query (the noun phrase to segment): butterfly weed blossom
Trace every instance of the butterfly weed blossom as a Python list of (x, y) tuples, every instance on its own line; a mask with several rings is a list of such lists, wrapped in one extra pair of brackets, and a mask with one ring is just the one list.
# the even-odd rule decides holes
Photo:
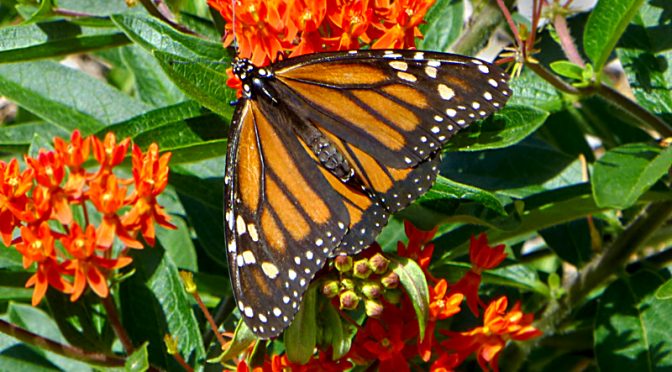
[[(37, 271), (27, 280), (26, 287), (33, 287), (32, 305), (38, 305), (50, 287), (69, 295), (73, 303), (89, 288), (103, 299), (109, 295), (109, 279), (113, 272), (130, 264), (133, 260), (127, 254), (127, 248), (140, 249), (144, 247), (139, 239), (140, 235), (150, 246), (155, 244), (155, 224), (171, 229), (175, 228), (156, 198), (166, 187), (170, 152), (159, 156), (157, 146), (153, 143), (145, 153), (137, 145), (133, 145), (132, 165), (133, 179), (129, 180), (116, 175), (114, 171), (123, 161), (131, 144), (129, 139), (117, 143), (115, 135), (109, 132), (103, 141), (94, 136), (82, 137), (79, 131), (75, 129), (69, 141), (59, 138), (54, 138), (54, 150), (41, 149), (35, 157), (25, 156), (26, 169), (21, 170), (18, 159), (12, 159), (7, 163), (0, 161), (0, 230), (4, 245), (15, 248), (23, 257), (23, 266), (27, 269), (35, 265)], [(95, 172), (89, 172), (86, 164), (92, 153), (99, 167)], [(123, 249), (114, 249), (115, 237), (122, 243)], [(129, 192), (129, 185), (134, 182), (135, 187)], [(94, 218), (92, 213), (99, 214), (101, 218)], [(102, 220), (97, 226), (91, 221)]]

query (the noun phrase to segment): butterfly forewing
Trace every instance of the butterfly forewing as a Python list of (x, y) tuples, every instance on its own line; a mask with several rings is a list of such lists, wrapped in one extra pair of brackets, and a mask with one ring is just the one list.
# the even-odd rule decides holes
[(227, 160), (226, 191), (226, 217), (229, 266), (237, 302), (243, 318), (258, 336), (265, 338), (279, 335), (293, 319), (309, 282), (330, 257), (340, 254), (355, 254), (371, 244), (387, 222), (389, 214), (402, 209), (430, 188), (436, 178), (441, 147), (459, 130), (501, 108), (510, 94), (504, 73), (494, 65), (467, 57), (432, 52), (368, 50), (317, 54), (288, 59), (262, 69), (239, 69), (246, 96), (238, 104), (231, 131)]

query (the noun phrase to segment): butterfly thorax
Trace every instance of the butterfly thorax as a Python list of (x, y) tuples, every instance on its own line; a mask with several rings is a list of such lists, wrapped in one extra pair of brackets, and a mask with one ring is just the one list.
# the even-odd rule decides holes
[(252, 64), (250, 60), (241, 58), (235, 58), (232, 63), (233, 71), (235, 75), (242, 83), (243, 96), (246, 98), (253, 98), (255, 95), (260, 94), (267, 96), (272, 102), (277, 103), (277, 99), (276, 95), (266, 83), (265, 85), (265, 81), (274, 76), (268, 69), (262, 68), (258, 68)]

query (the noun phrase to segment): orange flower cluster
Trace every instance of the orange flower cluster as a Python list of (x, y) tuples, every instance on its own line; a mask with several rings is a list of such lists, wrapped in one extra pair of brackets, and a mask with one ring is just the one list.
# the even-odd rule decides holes
[(263, 66), (277, 60), (279, 56), (295, 56), (317, 52), (358, 49), (365, 45), (375, 49), (382, 48), (400, 48), (407, 49), (415, 47), (415, 37), (423, 37), (418, 28), (429, 8), (434, 4), (435, 0), (237, 0), (207, 0), (210, 6), (220, 12), (226, 23), (224, 45), (229, 46), (235, 39), (238, 44), (238, 56), (249, 59), (257, 66)]
[[(137, 238), (140, 234), (150, 246), (155, 242), (154, 223), (171, 229), (175, 227), (168, 222), (169, 217), (155, 199), (167, 186), (169, 153), (159, 156), (157, 144), (152, 144), (145, 154), (134, 144), (132, 152), (133, 179), (119, 178), (112, 170), (123, 161), (130, 145), (130, 138), (117, 143), (114, 134), (108, 133), (103, 142), (94, 136), (84, 138), (76, 129), (68, 142), (60, 138), (54, 138), (54, 151), (41, 149), (36, 157), (25, 156), (28, 167), (21, 172), (17, 158), (7, 163), (0, 161), (0, 235), (5, 246), (13, 246), (22, 254), (24, 267), (28, 268), (36, 263), (36, 273), (26, 282), (26, 287), (34, 287), (32, 304), (37, 306), (50, 286), (70, 296), (71, 301), (76, 301), (89, 286), (99, 297), (107, 297), (109, 291), (107, 280), (112, 271), (130, 264), (132, 259), (125, 255), (126, 249), (116, 252), (112, 250), (115, 235), (128, 248), (144, 248)], [(92, 151), (99, 166), (95, 172), (89, 172), (84, 166)], [(95, 228), (93, 220), (101, 223)], [(130, 183), (135, 186), (129, 193)], [(16, 228), (21, 233), (15, 237)], [(92, 212), (101, 216), (91, 216)]]
[[(472, 267), (461, 280), (452, 285), (442, 278), (433, 278), (428, 269), (434, 248), (431, 242), (437, 230), (422, 231), (405, 221), (405, 228), (408, 244), (398, 243), (398, 254), (416, 261), (423, 271), (426, 279), (429, 283), (429, 317), (423, 340), (421, 339), (415, 310), (408, 296), (385, 296), (377, 315), (371, 315), (369, 309), (365, 306), (368, 317), (358, 331), (346, 356), (334, 362), (329, 351), (320, 351), (304, 366), (296, 365), (287, 360), (286, 354), (267, 356), (265, 362), (253, 370), (277, 372), (289, 369), (300, 371), (318, 369), (332, 371), (346, 371), (356, 365), (369, 367), (374, 366), (379, 370), (410, 371), (422, 365), (434, 372), (455, 371), (473, 354), (483, 370), (498, 370), (498, 358), (506, 344), (511, 340), (522, 341), (540, 336), (541, 332), (532, 326), (533, 314), (523, 314), (519, 301), (507, 313), (508, 297), (501, 297), (485, 305), (478, 295), (482, 271), (497, 267), (505, 258), (504, 245), (490, 247), (484, 234), (471, 239), (470, 256)], [(438, 326), (442, 322), (461, 312), (460, 306), (465, 299), (474, 314), (478, 316), (478, 306), (485, 308), (482, 318), (482, 325), (464, 332), (445, 332), (446, 324)], [(356, 266), (363, 256), (372, 259), (383, 253), (378, 245), (374, 245), (353, 259), (344, 258), (335, 262), (335, 266)], [(355, 286), (373, 288), (376, 275), (372, 275)], [(250, 371), (245, 361), (238, 362), (237, 371)], [(333, 297), (331, 304), (339, 306), (338, 297)], [(346, 271), (341, 268), (340, 276)], [(323, 288), (332, 288), (325, 284)]]

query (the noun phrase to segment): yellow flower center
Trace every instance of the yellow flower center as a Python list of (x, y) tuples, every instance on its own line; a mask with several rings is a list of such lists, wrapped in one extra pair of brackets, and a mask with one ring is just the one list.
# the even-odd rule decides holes
[(389, 348), (390, 344), (391, 344), (388, 338), (383, 338), (380, 342), (383, 347), (385, 348)]

